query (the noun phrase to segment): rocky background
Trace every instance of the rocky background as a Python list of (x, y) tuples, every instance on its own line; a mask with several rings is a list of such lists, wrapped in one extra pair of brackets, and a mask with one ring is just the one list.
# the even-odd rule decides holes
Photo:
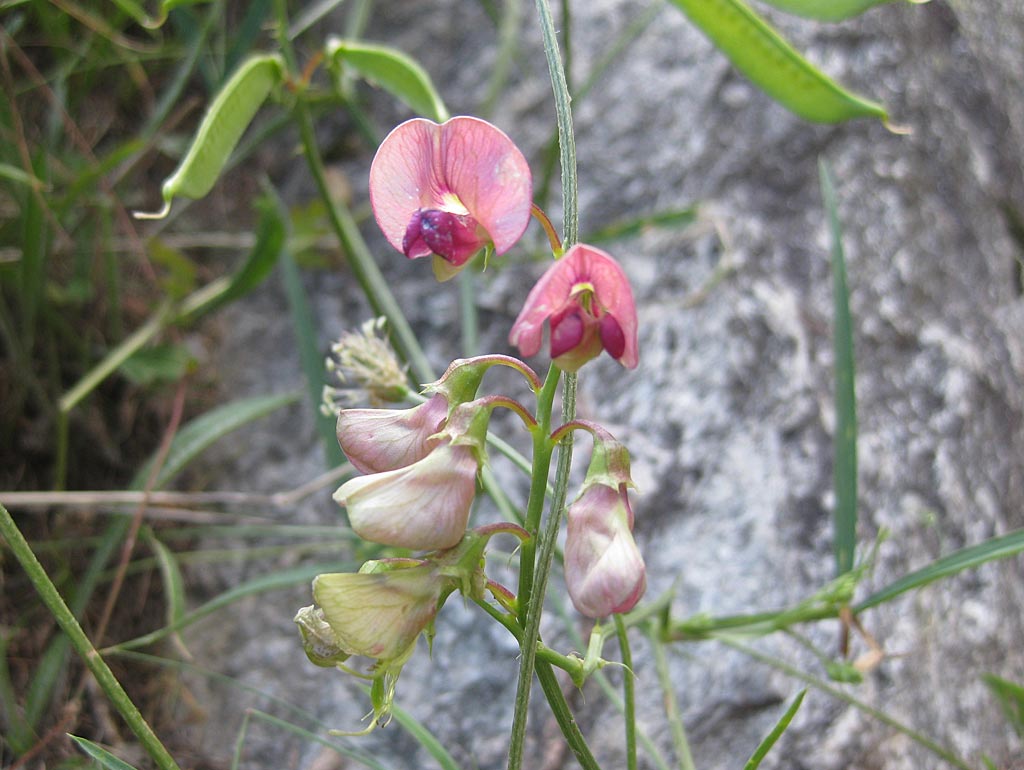
[[(952, 550), (1024, 526), (1024, 309), (1019, 222), (1024, 215), (1024, 104), (1018, 82), (1024, 67), (1024, 7), (1017, 0), (889, 5), (837, 26), (771, 16), (798, 47), (842, 83), (885, 102), (904, 136), (869, 120), (838, 127), (809, 126), (774, 104), (739, 76), (674, 7), (666, 5), (575, 109), (583, 237), (612, 221), (698, 204), (699, 220), (688, 229), (660, 228), (607, 245), (630, 274), (639, 303), (641, 365), (629, 374), (605, 357), (581, 373), (580, 415), (603, 422), (630, 447), (634, 460), (636, 532), (649, 569), (649, 599), (675, 586), (674, 615), (741, 613), (784, 606), (805, 598), (831, 578), (832, 305), (828, 246), (818, 180), (818, 159), (827, 158), (837, 180), (854, 319), (860, 432), (860, 544), (865, 553), (883, 528), (891, 533), (858, 597)], [(977, 768), (986, 754), (1001, 768), (1024, 768), (1022, 747), (979, 677), (985, 672), (1024, 681), (1024, 561), (1019, 557), (971, 571), (867, 613), (861, 619), (889, 656), (848, 693), (953, 749)], [(504, 767), (518, 650), (506, 633), (454, 598), (440, 615), (432, 657), (422, 645), (401, 675), (397, 702), (431, 729), (465, 769)], [(302, 706), (331, 727), (355, 730), (369, 703), (352, 678), (315, 668), (304, 659), (291, 619), (310, 594), (299, 587), (243, 603), (189, 631), (187, 645), (202, 664)], [(675, 646), (669, 662), (698, 768), (740, 768), (802, 684), (716, 642)], [(495, 54), (496, 32), (479, 4), (466, 0), (379, 4), (367, 37), (403, 48), (423, 61), (454, 113), (478, 114)], [(813, 689), (793, 724), (762, 768), (923, 768), (946, 766), (897, 730)], [(226, 390), (238, 395), (278, 392), (303, 386), (283, 291), (273, 282), (227, 314), (222, 345), (208, 353)], [(255, 426), (211, 458), (223, 488), (273, 492), (292, 487), (324, 470), (308, 404)], [(490, 117), (522, 147), (538, 175), (554, 116), (533, 4), (524, 3), (518, 55), (505, 94)], [(426, 266), (392, 253), (370, 221), (363, 229), (439, 372), (460, 354), (456, 285), (435, 286)], [(483, 350), (507, 353), (506, 335), (529, 286), (543, 269), (521, 249), (478, 279)], [(646, 6), (625, 0), (572, 3), (573, 75), (579, 83)], [(196, 744), (213, 757), (227, 757), (247, 706), (290, 716), (270, 700), (195, 679), (207, 718), (193, 727)], [(350, 767), (276, 727), (253, 721), (246, 737), (246, 767)], [(344, 271), (307, 276), (325, 343), (371, 314)], [(606, 768), (624, 767), (621, 721), (595, 684), (573, 697), (581, 726)], [(636, 637), (640, 727), (671, 760), (671, 742), (649, 647)], [(431, 768), (433, 760), (396, 724), (356, 742), (393, 768)], [(530, 725), (530, 768), (575, 767), (540, 701)], [(190, 577), (198, 598), (255, 574), (239, 562)], [(820, 661), (781, 634), (757, 647), (823, 677)], [(292, 522), (344, 523), (326, 491), (287, 515)], [(340, 164), (361, 203), (372, 147)], [(408, 116), (381, 95), (373, 115), (382, 131)], [(311, 194), (305, 169), (296, 163), (285, 187), (296, 202)], [(806, 631), (819, 646), (834, 654), (839, 626), (830, 622)], [(324, 129), (324, 143), (344, 143), (353, 130), (341, 115)], [(574, 648), (554, 612), (545, 636), (562, 650)], [(494, 467), (518, 495), (523, 482), (496, 456)]]

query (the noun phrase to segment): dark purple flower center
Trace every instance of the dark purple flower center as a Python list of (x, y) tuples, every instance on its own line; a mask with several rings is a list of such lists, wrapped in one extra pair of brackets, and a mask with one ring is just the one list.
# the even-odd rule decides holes
[(471, 216), (434, 209), (419, 209), (413, 216), (407, 228), (403, 241), (403, 250), (407, 257), (415, 258), (436, 254), (452, 264), (458, 266), (464, 264), (488, 242), (480, 235), (481, 229), (475, 219)]

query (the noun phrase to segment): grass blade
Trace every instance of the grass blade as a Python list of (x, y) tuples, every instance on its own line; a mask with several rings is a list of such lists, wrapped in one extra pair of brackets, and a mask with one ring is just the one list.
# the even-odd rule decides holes
[[(252, 397), (237, 400), (216, 408), (189, 422), (176, 435), (153, 486), (157, 490), (164, 486), (210, 445), (225, 435), (284, 406), (297, 402), (300, 397), (294, 393), (277, 395)], [(148, 478), (154, 458), (150, 458), (136, 475), (131, 486), (132, 489), (141, 489)]]
[(438, 763), (443, 770), (460, 770), (459, 766), (438, 740), (426, 727), (407, 712), (397, 706), (393, 706), (393, 717)]
[(68, 734), (71, 740), (75, 742), (84, 753), (98, 762), (100, 766), (108, 770), (136, 770), (135, 767), (118, 758), (97, 744), (84, 738)]
[(1020, 738), (1024, 738), (1024, 687), (991, 674), (984, 674), (982, 679), (996, 697), (1007, 720)]
[(307, 565), (263, 575), (233, 587), (184, 615), (174, 623), (145, 635), (112, 646), (104, 650), (104, 654), (117, 651), (130, 650), (146, 646), (166, 637), (231, 604), (249, 596), (286, 588), (310, 581), (320, 573), (342, 571), (346, 570), (353, 571), (357, 570), (357, 565), (336, 562)]
[(779, 721), (757, 748), (751, 758), (745, 765), (744, 770), (755, 770), (789, 725), (800, 707), (807, 692), (805, 688), (796, 697), (793, 702)]
[(284, 249), (280, 256), (281, 273), (297, 343), (302, 367), (306, 379), (309, 398), (315, 411), (317, 430), (321, 437), (328, 467), (335, 467), (346, 461), (337, 440), (335, 420), (320, 413), (318, 407), (322, 399), (325, 382), (324, 356), (319, 346), (315, 320), (302, 283), (297, 264), (288, 249)]
[(857, 480), (857, 421), (854, 376), (854, 360), (852, 326), (841, 228), (838, 217), (836, 193), (831, 173), (823, 159), (819, 164), (822, 194), (830, 231), (834, 305), (834, 331), (835, 403), (836, 421), (834, 441), (834, 483), (835, 499), (833, 544), (838, 576), (848, 572), (853, 568), (856, 537), (858, 497)]
[(916, 589), (969, 568), (977, 567), (987, 562), (1012, 556), (1024, 552), (1024, 529), (1018, 529), (1008, 534), (990, 539), (976, 545), (963, 548), (943, 557), (920, 569), (908, 574), (876, 592), (858, 604), (853, 610), (858, 613), (889, 601), (904, 592)]

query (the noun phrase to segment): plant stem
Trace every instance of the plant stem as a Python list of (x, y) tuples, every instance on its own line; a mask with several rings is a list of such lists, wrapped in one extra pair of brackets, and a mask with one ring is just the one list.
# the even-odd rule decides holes
[(552, 364), (537, 400), (537, 426), (533, 434), (533, 460), (531, 470), (531, 486), (524, 526), (531, 536), (522, 546), (518, 593), (520, 625), (526, 626), (527, 610), (532, 592), (537, 544), (547, 487), (547, 482), (554, 445), (549, 439), (552, 406), (561, 371)]
[[(323, 160), (319, 152), (310, 111), (302, 91), (297, 94), (294, 111), (305, 156), (319, 193), (326, 207), (331, 224), (342, 246), (348, 264), (374, 311), (388, 319), (390, 335), (398, 351), (408, 363), (416, 380), (422, 383), (433, 381), (435, 376), (417, 339), (372, 256), (350, 211), (333, 199), (327, 182)], [(278, 37), (282, 52), (292, 73), (297, 72), (295, 54), (287, 34), (288, 26), (286, 0), (276, 0), (278, 23)]]
[(662, 687), (666, 714), (670, 727), (674, 746), (680, 766), (684, 770), (695, 770), (695, 766), (685, 729), (681, 716), (677, 699), (674, 692), (665, 651), (666, 646), (657, 632), (650, 632), (649, 636), (654, 654), (657, 676)]
[(104, 692), (123, 717), (151, 758), (161, 770), (179, 770), (178, 766), (127, 694), (108, 666), (96, 650), (50, 579), (4, 506), (0, 503), (0, 532), (47, 607)]
[(627, 629), (621, 615), (616, 613), (613, 617), (621, 651), (621, 657), (624, 668), (623, 693), (625, 712), (625, 730), (627, 761), (627, 770), (637, 770), (634, 676)]

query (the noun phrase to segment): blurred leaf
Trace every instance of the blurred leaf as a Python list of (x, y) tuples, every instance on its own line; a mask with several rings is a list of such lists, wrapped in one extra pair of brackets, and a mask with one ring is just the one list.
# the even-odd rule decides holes
[(449, 113), (426, 71), (415, 61), (399, 50), (383, 46), (367, 44), (359, 41), (330, 38), (326, 46), (326, 55), (333, 64), (345, 63), (360, 73), (363, 77), (387, 91), (407, 105), (416, 113), (440, 123), (448, 119)]
[(257, 286), (269, 275), (277, 261), (285, 244), (286, 226), (278, 207), (270, 198), (265, 196), (255, 204), (259, 212), (255, 244), (243, 262), (233, 274), (213, 281), (184, 300), (177, 320), (182, 323), (192, 323), (202, 316), (226, 304), (243, 296)]
[(589, 235), (587, 239), (588, 243), (597, 243), (630, 237), (649, 229), (661, 227), (668, 228), (684, 227), (691, 224), (695, 221), (698, 211), (697, 207), (688, 207), (683, 209), (669, 210), (616, 222), (608, 225)]
[(0, 178), (21, 184), (38, 191), (44, 189), (48, 186), (41, 180), (18, 167), (5, 163), (0, 163)]
[[(895, 0), (761, 0), (766, 4), (788, 13), (806, 18), (822, 21), (839, 21), (859, 15), (873, 7), (884, 3), (893, 2)], [(926, 2), (929, 0), (908, 0), (917, 3)]]
[(267, 573), (233, 587), (191, 611), (186, 613), (174, 623), (145, 635), (112, 646), (112, 651), (129, 650), (147, 646), (208, 616), (244, 598), (286, 588), (309, 582), (319, 574), (356, 569), (357, 565), (336, 560), (330, 563), (308, 565)]
[(307, 385), (307, 390), (311, 403), (316, 411), (315, 416), (317, 429), (323, 443), (327, 467), (335, 467), (346, 461), (337, 440), (335, 419), (322, 414), (319, 410), (325, 384), (324, 355), (319, 344), (316, 323), (304, 289), (298, 267), (289, 250), (285, 248), (281, 255), (281, 273), (301, 362)]
[(983, 674), (982, 679), (996, 697), (1006, 718), (1019, 737), (1024, 738), (1024, 687), (991, 674)]
[(439, 741), (424, 725), (398, 706), (392, 705), (392, 713), (394, 718), (438, 763), (442, 770), (460, 770), (459, 766)]
[(853, 337), (841, 226), (838, 219), (836, 192), (828, 165), (822, 159), (819, 163), (820, 180), (831, 240), (831, 258), (833, 278), (834, 330), (833, 335), (835, 383), (834, 403), (836, 416), (834, 443), (834, 485), (835, 499), (833, 545), (838, 576), (853, 569), (858, 509), (857, 450), (857, 420), (855, 395)]
[(749, 761), (745, 765), (744, 770), (755, 770), (787, 728), (799, 709), (808, 690), (804, 689), (798, 693), (793, 702), (779, 721), (757, 748)]
[(146, 243), (147, 250), (153, 262), (166, 269), (166, 274), (161, 281), (161, 286), (169, 297), (176, 300), (181, 299), (194, 290), (197, 282), (197, 271), (195, 263), (181, 250), (168, 246), (160, 238), (153, 237)]
[(108, 770), (137, 770), (132, 766), (116, 757), (98, 745), (84, 738), (72, 735), (68, 736), (89, 756), (98, 762), (100, 766)]
[(120, 365), (119, 370), (122, 375), (131, 382), (142, 387), (147, 387), (158, 383), (177, 382), (185, 376), (195, 361), (187, 347), (179, 344), (162, 344), (138, 350)]
[(955, 574), (965, 569), (976, 567), (988, 562), (1016, 555), (1024, 551), (1024, 529), (1018, 529), (1008, 534), (986, 540), (979, 544), (961, 549), (899, 579), (860, 602), (853, 610), (857, 613), (884, 603), (903, 593)]
[(838, 123), (860, 117), (871, 117), (887, 120), (887, 113), (882, 105), (849, 92), (814, 66), (791, 46), (763, 19), (741, 0), (670, 0), (729, 58), (737, 69), (774, 100), (805, 120), (823, 123)]
[[(296, 403), (299, 399), (298, 394), (289, 393), (281, 395), (249, 397), (234, 401), (216, 408), (192, 420), (179, 431), (173, 441), (154, 484), (153, 489), (162, 488), (208, 447), (227, 434), (284, 406)], [(135, 475), (131, 488), (140, 489), (144, 487), (155, 459), (151, 457)]]

